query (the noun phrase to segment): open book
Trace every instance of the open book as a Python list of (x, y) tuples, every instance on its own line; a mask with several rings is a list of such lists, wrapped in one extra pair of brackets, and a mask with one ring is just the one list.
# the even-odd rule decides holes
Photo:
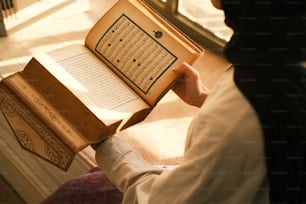
[(2, 111), (12, 128), (20, 144), (27, 149), (65, 170), (69, 167), (74, 155), (88, 145), (98, 142), (106, 137), (143, 120), (175, 81), (178, 77), (170, 68), (183, 62), (192, 64), (203, 54), (203, 50), (187, 38), (180, 32), (156, 13), (150, 7), (140, 0), (119, 0), (93, 27), (88, 34), (83, 45), (72, 45), (47, 53), (33, 57), (23, 70), (7, 77), (2, 80), (0, 88), (0, 106)]

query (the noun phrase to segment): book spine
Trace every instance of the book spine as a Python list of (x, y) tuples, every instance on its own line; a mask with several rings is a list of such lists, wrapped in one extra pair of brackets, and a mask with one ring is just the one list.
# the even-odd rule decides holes
[(84, 139), (79, 131), (64, 117), (63, 117), (61, 113), (56, 110), (53, 105), (49, 102), (34, 88), (18, 73), (4, 79), (3, 82), (30, 110), (47, 126), (68, 146), (75, 152), (79, 151), (88, 145), (88, 141)]
[(75, 156), (75, 152), (74, 152), (55, 135), (54, 132), (44, 125), (40, 119), (34, 115), (32, 111), (26, 107), (22, 101), (11, 91), (2, 83), (0, 83), (0, 109), (8, 124), (15, 136), (20, 146), (24, 149), (34, 154), (47, 161), (64, 170), (67, 171), (71, 164)]

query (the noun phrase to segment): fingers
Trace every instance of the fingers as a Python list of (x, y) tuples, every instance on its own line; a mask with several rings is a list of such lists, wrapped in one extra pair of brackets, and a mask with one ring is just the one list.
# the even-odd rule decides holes
[(187, 63), (186, 64), (185, 62), (181, 64), (172, 68), (172, 72), (173, 71), (178, 74), (182, 74), (188, 77), (189, 78), (198, 78), (199, 74), (197, 70), (192, 67), (192, 66)]

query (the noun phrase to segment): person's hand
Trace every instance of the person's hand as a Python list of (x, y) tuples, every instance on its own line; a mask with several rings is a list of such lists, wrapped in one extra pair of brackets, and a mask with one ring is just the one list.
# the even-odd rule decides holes
[(199, 72), (187, 63), (184, 63), (172, 68), (172, 72), (173, 71), (178, 74), (182, 75), (177, 81), (172, 88), (172, 89), (182, 100), (191, 105), (199, 107), (203, 104), (207, 96), (209, 91), (202, 83), (200, 77)]
[(211, 0), (211, 2), (214, 7), (218, 9), (222, 9), (221, 0)]

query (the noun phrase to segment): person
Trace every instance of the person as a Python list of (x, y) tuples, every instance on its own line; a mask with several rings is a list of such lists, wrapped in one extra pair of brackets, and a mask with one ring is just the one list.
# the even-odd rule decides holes
[(182, 161), (177, 167), (170, 170), (162, 169), (151, 165), (142, 158), (129, 144), (115, 136), (111, 136), (100, 144), (96, 151), (96, 160), (103, 172), (116, 188), (123, 193), (122, 203), (151, 203), (155, 204), (172, 203), (194, 204), (199, 203), (286, 203), (306, 203), (306, 154), (306, 69), (303, 63), (306, 59), (306, 2), (297, 0), (269, 0), (265, 1), (249, 0), (211, 0), (214, 6), (223, 10), (225, 15), (225, 23), (235, 31), (230, 40), (226, 45), (224, 51), (224, 56), (233, 66), (225, 71), (211, 90), (207, 90), (202, 84), (197, 71), (185, 62), (172, 70), (183, 77), (173, 86), (173, 91), (187, 103), (199, 107), (198, 111), (190, 125), (187, 135), (184, 153)]

